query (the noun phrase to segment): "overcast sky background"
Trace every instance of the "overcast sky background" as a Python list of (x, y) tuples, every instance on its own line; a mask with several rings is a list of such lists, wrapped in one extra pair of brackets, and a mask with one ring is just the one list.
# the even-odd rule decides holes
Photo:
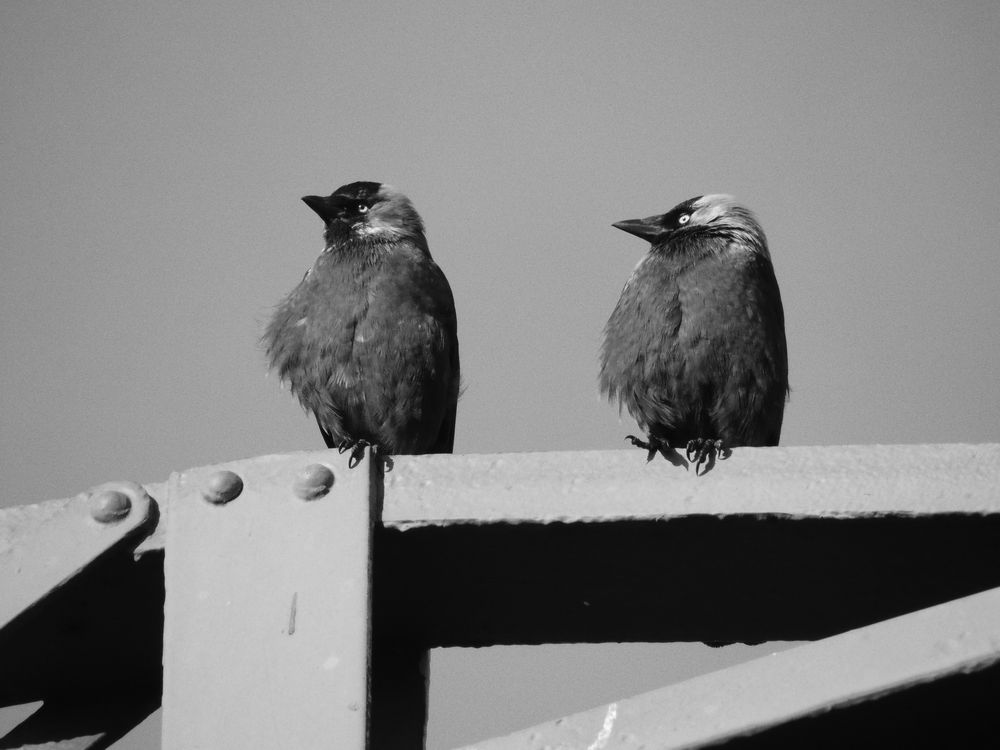
[[(596, 358), (602, 328), (645, 244), (611, 227), (614, 221), (662, 212), (690, 196), (729, 191), (756, 211), (768, 235), (786, 312), (792, 394), (785, 416), (783, 444), (984, 442), (1000, 440), (1000, 349), (995, 328), (1000, 316), (1000, 4), (995, 2), (469, 3), (11, 2), (0, 3), (0, 321), (0, 460), (4, 506), (68, 496), (108, 479), (159, 481), (175, 470), (232, 459), (323, 446), (314, 424), (266, 370), (256, 341), (273, 305), (296, 284), (322, 247), (322, 223), (298, 198), (360, 179), (392, 183), (410, 196), (427, 225), (432, 252), (450, 280), (457, 302), (464, 383), (456, 440), (458, 453), (621, 448), (634, 423), (597, 397)], [(456, 693), (475, 701), (476, 681), (494, 683), (480, 653), (455, 662)], [(476, 739), (472, 719), (446, 731), (432, 719), (432, 748)], [(545, 689), (565, 694), (576, 677)]]

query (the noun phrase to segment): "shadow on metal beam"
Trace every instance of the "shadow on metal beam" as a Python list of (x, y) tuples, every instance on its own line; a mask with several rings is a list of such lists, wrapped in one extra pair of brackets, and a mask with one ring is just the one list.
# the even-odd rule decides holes
[(37, 700), (65, 699), (70, 703), (95, 691), (103, 691), (111, 695), (146, 691), (159, 697), (162, 681), (162, 643), (164, 595), (163, 552), (149, 553), (134, 561), (131, 549), (118, 548), (104, 555), (35, 606), (25, 611), (0, 632), (0, 648), (4, 661), (4, 678), (0, 683), (0, 705), (12, 705)]
[(743, 516), (689, 516), (659, 521), (616, 521), (612, 523), (454, 523), (405, 530), (378, 528), (375, 543), (374, 616), (380, 630), (404, 634), (426, 647), (589, 642), (646, 642), (701, 641), (716, 644), (818, 639), (1000, 585), (1000, 517), (961, 514), (928, 517), (810, 518)]
[(95, 690), (88, 690), (76, 696), (48, 700), (37, 710), (0, 740), (0, 750), (12, 750), (17, 748), (58, 746), (62, 750), (103, 750), (110, 747), (156, 710), (160, 704), (159, 692), (133, 691), (116, 694)]
[(0, 740), (0, 749), (67, 741), (66, 748), (105, 748), (129, 731), (158, 707), (162, 688), (162, 640), (164, 589), (162, 552), (146, 554), (137, 561), (127, 546), (110, 550), (49, 596), (25, 611), (0, 632), (0, 649), (4, 663), (4, 678), (0, 683), (0, 705), (13, 705), (40, 699), (46, 700), (42, 707)]
[(1000, 692), (1000, 664), (977, 672), (948, 676), (889, 695), (792, 721), (750, 736), (731, 739), (721, 744), (734, 750), (748, 750), (807, 747), (813, 750), (832, 750), (844, 748), (931, 747), (975, 749), (996, 747), (996, 697)]

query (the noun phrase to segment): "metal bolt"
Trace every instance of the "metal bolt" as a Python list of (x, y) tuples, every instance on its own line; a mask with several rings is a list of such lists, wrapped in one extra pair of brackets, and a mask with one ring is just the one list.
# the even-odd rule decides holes
[(296, 495), (305, 500), (314, 500), (327, 494), (334, 483), (335, 479), (332, 470), (323, 464), (312, 464), (301, 470), (297, 475), (293, 483), (293, 489)]
[(91, 517), (101, 523), (111, 523), (121, 520), (129, 514), (132, 503), (128, 495), (123, 492), (115, 490), (101, 490), (91, 495), (89, 501)]
[(210, 503), (219, 505), (226, 504), (240, 495), (244, 487), (241, 477), (232, 471), (226, 470), (219, 470), (211, 475), (205, 483), (201, 493), (204, 499)]

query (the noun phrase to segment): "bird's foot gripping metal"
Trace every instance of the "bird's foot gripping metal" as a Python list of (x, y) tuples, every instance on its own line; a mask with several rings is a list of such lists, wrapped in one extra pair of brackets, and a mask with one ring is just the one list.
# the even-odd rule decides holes
[(375, 446), (367, 440), (361, 439), (351, 442), (344, 442), (338, 446), (338, 452), (342, 454), (350, 450), (350, 457), (348, 463), (349, 468), (353, 469), (359, 465), (364, 458), (366, 448)]
[(391, 471), (393, 467), (393, 461), (391, 455), (380, 446), (363, 439), (351, 442), (344, 442), (338, 446), (338, 452), (342, 454), (350, 450), (350, 458), (348, 464), (349, 468), (353, 469), (359, 465), (364, 458), (365, 449), (371, 447), (373, 457), (381, 461), (386, 471)]
[(662, 442), (651, 435), (646, 442), (633, 435), (627, 435), (625, 438), (626, 441), (630, 441), (635, 446), (647, 450), (647, 462), (651, 462), (655, 455), (662, 450), (669, 448), (667, 444)]
[[(689, 441), (686, 448), (686, 456), (688, 461), (695, 464), (696, 474), (708, 472), (714, 465), (716, 460), (726, 460), (731, 454), (731, 449), (724, 445), (721, 439), (711, 439), (697, 438)], [(700, 471), (704, 465), (704, 472)]]

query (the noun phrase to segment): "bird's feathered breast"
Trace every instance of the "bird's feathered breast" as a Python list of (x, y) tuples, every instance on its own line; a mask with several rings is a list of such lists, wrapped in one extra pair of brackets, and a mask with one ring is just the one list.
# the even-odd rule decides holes
[[(724, 354), (732, 350), (727, 341), (739, 330), (746, 334), (746, 323), (781, 315), (780, 299), (762, 232), (743, 226), (716, 226), (704, 231), (693, 232), (661, 246), (653, 246), (631, 275), (606, 326), (601, 353), (600, 388), (611, 400), (621, 399), (639, 383), (654, 387), (660, 382), (677, 384), (688, 379), (712, 379), (717, 371), (733, 367)], [(739, 350), (752, 350), (758, 343), (751, 341)]]
[[(420, 406), (412, 401), (419, 394), (441, 400), (457, 398), (459, 374), (456, 315), (452, 293), (445, 276), (420, 244), (405, 242), (363, 241), (354, 244), (368, 246), (363, 253), (356, 245), (349, 253), (335, 247), (321, 255), (305, 278), (279, 306), (262, 338), (271, 364), (306, 409), (315, 413), (325, 426), (336, 433), (336, 423), (352, 432), (372, 435), (395, 397), (407, 399), (415, 415), (420, 416)], [(413, 393), (391, 392), (390, 383), (406, 391), (413, 385)], [(430, 390), (427, 378), (446, 378)]]
[(367, 290), (371, 279), (378, 274), (378, 264), (363, 254), (338, 254), (327, 252), (320, 256), (300, 283), (279, 305), (264, 333), (263, 341), (270, 364), (299, 396), (303, 383), (332, 377), (334, 373), (316, 371), (320, 367), (329, 370), (342, 369), (334, 379), (342, 381), (350, 379), (350, 374), (344, 368), (349, 360), (358, 320), (366, 314), (368, 306)]

